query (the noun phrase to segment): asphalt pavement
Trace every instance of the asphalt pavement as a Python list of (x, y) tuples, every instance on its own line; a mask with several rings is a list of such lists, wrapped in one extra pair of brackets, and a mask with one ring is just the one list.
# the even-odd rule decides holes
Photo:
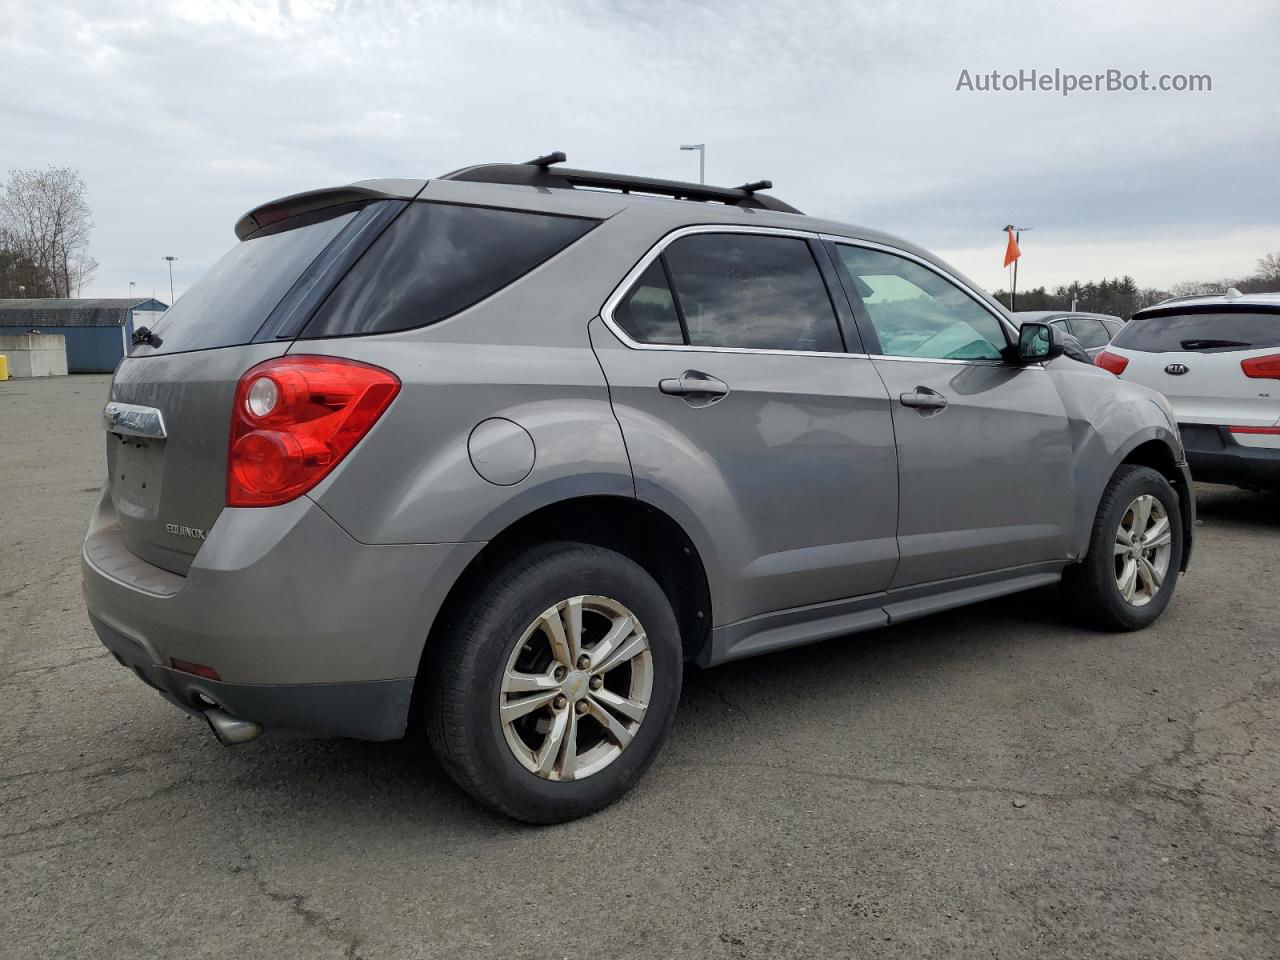
[(673, 737), (640, 786), (614, 807), (576, 824), (531, 829), (489, 814), (451, 785), (420, 740), (384, 744), (266, 739), (228, 750), (112, 660), (89, 627), (79, 594), (79, 545), (105, 470), (100, 418), (107, 376), (0, 382), (0, 958), (443, 958), (1030, 957), (1270, 958), (1280, 954), (1280, 497), (1201, 484), (1195, 558), (1164, 618), (1147, 631), (1122, 636), (1093, 633), (1067, 621), (1051, 588), (880, 631), (703, 671), (690, 667)]

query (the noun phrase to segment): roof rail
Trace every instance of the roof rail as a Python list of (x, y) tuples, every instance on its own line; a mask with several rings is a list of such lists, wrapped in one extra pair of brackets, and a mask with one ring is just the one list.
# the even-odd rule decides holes
[(771, 181), (763, 180), (732, 188), (686, 182), (567, 168), (555, 166), (566, 161), (565, 153), (557, 151), (521, 164), (505, 163), (482, 164), (456, 170), (437, 179), (556, 188), (573, 188), (577, 187), (618, 190), (624, 193), (654, 194), (679, 199), (721, 203), (743, 207), (800, 214), (799, 210), (779, 199), (757, 193), (772, 187)]
[(1173, 297), (1169, 297), (1153, 305), (1154, 306), (1190, 300), (1195, 300), (1213, 297), (1226, 297), (1232, 300), (1231, 291), (1234, 291), (1234, 297), (1242, 296), (1239, 291), (1231, 287), (1228, 291), (1217, 293), (1203, 293), (1183, 295)]

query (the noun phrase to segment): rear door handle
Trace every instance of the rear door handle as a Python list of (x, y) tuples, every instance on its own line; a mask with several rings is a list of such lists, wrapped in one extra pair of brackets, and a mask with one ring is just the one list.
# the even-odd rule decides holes
[(703, 405), (717, 401), (730, 393), (727, 383), (698, 370), (686, 370), (679, 377), (661, 379), (658, 385), (660, 392), (667, 395), (684, 397), (689, 402), (701, 401)]
[(926, 410), (941, 410), (947, 408), (948, 402), (943, 395), (929, 388), (922, 386), (918, 386), (913, 392), (904, 393), (900, 395), (900, 402), (905, 406)]

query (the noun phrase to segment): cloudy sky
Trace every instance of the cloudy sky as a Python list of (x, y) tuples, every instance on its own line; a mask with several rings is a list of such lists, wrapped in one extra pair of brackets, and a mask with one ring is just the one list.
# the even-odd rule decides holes
[[(1019, 287), (1130, 273), (1144, 286), (1248, 274), (1259, 255), (1280, 249), (1280, 5), (1275, 0), (999, 2), (953, 0), (773, 3), (574, 0), (559, 3), (407, 0), (120, 0), (0, 0), (0, 169), (57, 164), (78, 167), (88, 184), (96, 225), (91, 251), (102, 264), (88, 296), (126, 295), (130, 279), (167, 300), (164, 254), (175, 254), (178, 292), (232, 244), (234, 219), (261, 201), (300, 190), (376, 176), (431, 176), (468, 164), (565, 150), (575, 166), (696, 180), (696, 156), (676, 149), (681, 142), (707, 142), (707, 180), (730, 185), (767, 176), (778, 194), (804, 210), (896, 232), (938, 252), (990, 290), (1006, 285), (1001, 228), (1007, 221), (1034, 227), (1024, 238)], [(1210, 74), (1212, 92), (1053, 93), (956, 91), (961, 74), (1039, 71)]]

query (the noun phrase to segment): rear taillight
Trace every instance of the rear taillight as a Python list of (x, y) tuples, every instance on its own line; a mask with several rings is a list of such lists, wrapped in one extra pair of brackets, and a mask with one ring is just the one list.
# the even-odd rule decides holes
[(1280, 355), (1263, 356), (1247, 358), (1241, 361), (1241, 366), (1246, 378), (1280, 379)]
[(1129, 362), (1128, 358), (1107, 351), (1103, 351), (1096, 356), (1094, 364), (1116, 375), (1120, 375), (1125, 369)]
[(317, 356), (288, 356), (260, 363), (242, 376), (236, 389), (229, 444), (226, 504), (233, 507), (278, 505), (293, 499), (315, 486), (362, 439), (399, 392), (400, 380), (384, 369), (353, 361)]

